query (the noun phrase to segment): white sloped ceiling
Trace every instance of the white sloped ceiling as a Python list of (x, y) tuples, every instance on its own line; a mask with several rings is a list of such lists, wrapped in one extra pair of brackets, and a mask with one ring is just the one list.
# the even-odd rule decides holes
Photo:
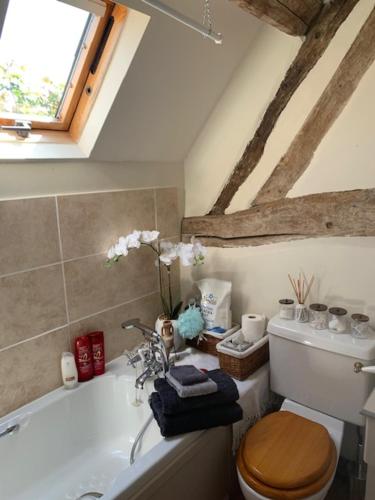
[[(118, 161), (160, 161), (164, 162), (181, 161), (185, 158), (191, 146), (228, 83), (235, 69), (242, 60), (262, 24), (257, 20), (226, 0), (211, 0), (216, 30), (224, 34), (224, 45), (218, 46), (169, 18), (145, 6), (138, 0), (129, 0), (128, 6), (146, 13), (152, 16), (146, 32), (99, 137), (91, 158), (95, 160)], [(201, 22), (203, 11), (203, 0), (164, 0), (168, 5)]]

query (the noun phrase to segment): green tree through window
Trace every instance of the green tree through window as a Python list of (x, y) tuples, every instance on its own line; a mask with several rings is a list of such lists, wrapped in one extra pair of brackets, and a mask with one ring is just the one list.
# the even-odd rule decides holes
[(48, 117), (55, 117), (64, 91), (64, 83), (56, 83), (46, 76), (41, 79), (40, 83), (37, 87), (39, 91), (35, 91), (35, 84), (33, 89), (28, 85), (26, 76), (28, 69), (24, 66), (18, 66), (13, 60), (4, 64), (0, 64), (0, 112), (12, 113)]

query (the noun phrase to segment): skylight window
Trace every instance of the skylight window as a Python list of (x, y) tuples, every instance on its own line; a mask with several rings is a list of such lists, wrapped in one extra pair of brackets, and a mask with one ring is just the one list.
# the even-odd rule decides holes
[(82, 47), (91, 17), (87, 12), (55, 0), (10, 0), (0, 43), (0, 112), (15, 115), (29, 117), (42, 117), (57, 118), (64, 94), (64, 90), (69, 84), (70, 76), (78, 55)]
[(109, 0), (9, 0), (0, 41), (0, 125), (6, 126), (13, 125), (17, 122), (30, 123), (32, 129), (47, 129), (68, 131), (78, 109), (87, 116), (87, 109), (83, 110), (82, 99), (86, 107), (92, 104), (99, 82), (95, 78), (103, 58), (108, 62), (110, 54), (105, 49), (116, 19), (115, 4)]

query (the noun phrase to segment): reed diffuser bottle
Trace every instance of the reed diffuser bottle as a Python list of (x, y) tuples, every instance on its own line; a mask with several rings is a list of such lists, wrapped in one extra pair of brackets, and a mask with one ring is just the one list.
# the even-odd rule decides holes
[(306, 301), (312, 286), (314, 280), (314, 276), (307, 282), (305, 275), (300, 273), (298, 278), (292, 278), (290, 274), (287, 275), (292, 286), (297, 299), (297, 303), (295, 307), (295, 320), (301, 323), (305, 323), (309, 321), (309, 315), (308, 310), (306, 305)]

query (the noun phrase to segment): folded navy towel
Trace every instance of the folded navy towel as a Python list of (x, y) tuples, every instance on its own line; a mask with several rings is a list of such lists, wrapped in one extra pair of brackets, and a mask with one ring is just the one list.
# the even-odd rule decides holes
[(202, 408), (216, 407), (220, 405), (227, 405), (236, 401), (239, 397), (237, 386), (231, 377), (219, 369), (207, 372), (208, 377), (214, 381), (218, 387), (218, 391), (212, 394), (187, 398), (180, 398), (174, 388), (163, 378), (156, 379), (154, 383), (155, 390), (159, 393), (163, 413), (167, 415), (173, 415), (190, 411)]
[(217, 385), (214, 381), (209, 378), (205, 381), (200, 383), (189, 385), (183, 385), (178, 382), (168, 371), (165, 376), (168, 383), (175, 389), (178, 394), (180, 398), (187, 398), (203, 396), (217, 392)]
[(175, 380), (176, 380), (183, 386), (187, 385), (191, 385), (208, 381), (208, 377), (206, 373), (204, 373), (192, 365), (182, 365), (180, 366), (175, 366), (170, 368), (169, 372)]
[(155, 419), (159, 425), (162, 436), (166, 437), (170, 437), (189, 432), (206, 429), (219, 426), (229, 425), (242, 419), (243, 414), (242, 409), (237, 403), (233, 403), (216, 407), (202, 409), (176, 415), (165, 415), (163, 412), (163, 407), (159, 393), (155, 392), (150, 395), (150, 405)]

